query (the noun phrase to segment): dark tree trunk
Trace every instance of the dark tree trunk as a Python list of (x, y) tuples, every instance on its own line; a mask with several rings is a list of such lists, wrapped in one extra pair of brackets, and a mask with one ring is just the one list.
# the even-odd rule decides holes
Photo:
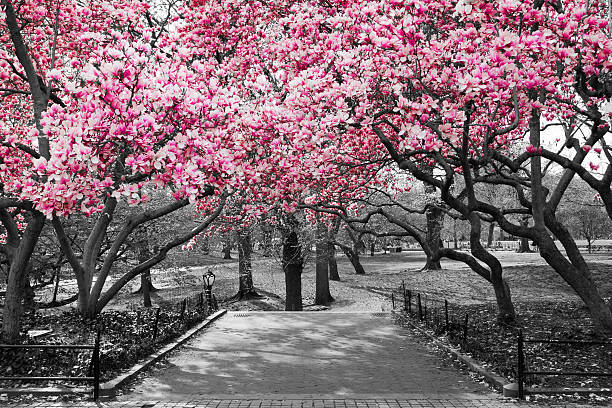
[[(441, 247), (441, 228), (444, 216), (443, 210), (436, 206), (429, 206), (426, 212), (427, 227), (426, 236), (426, 242), (431, 250), (431, 253), (437, 253)], [(428, 255), (427, 257), (426, 264), (422, 270), (441, 270), (442, 268), (439, 260), (435, 260)]]
[(45, 216), (39, 213), (34, 213), (27, 226), (16, 252), (11, 261), (11, 265), (9, 271), (3, 318), (2, 335), (4, 341), (8, 343), (16, 343), (19, 339), (21, 327), (21, 319), (23, 312), (22, 306), (24, 279), (26, 279), (28, 265), (36, 244), (44, 226)]
[(316, 282), (315, 305), (329, 305), (334, 300), (330, 293), (329, 286), (329, 271), (327, 251), (327, 229), (324, 223), (318, 221), (317, 225), (316, 236)]
[(546, 231), (542, 231), (537, 242), (540, 254), (553, 269), (572, 287), (588, 308), (592, 323), (597, 333), (607, 336), (612, 338), (612, 311), (599, 292), (597, 285), (594, 281), (588, 266), (567, 228), (557, 221), (553, 214), (548, 211), (544, 213), (547, 228), (558, 238), (566, 251), (567, 259), (561, 253), (553, 240)]
[(151, 283), (150, 270), (146, 270), (141, 276), (141, 286), (143, 298), (143, 305), (148, 308), (152, 306), (151, 297), (150, 292), (151, 294)]
[(496, 223), (492, 222), (490, 223), (489, 224), (488, 233), (487, 244), (487, 248), (491, 248), (491, 247), (493, 243), (494, 233), (495, 224)]
[(592, 252), (592, 240), (588, 238), (587, 239), (587, 245), (588, 253), (591, 254)]
[(453, 219), (453, 247), (454, 249), (458, 249), (458, 241), (456, 225), (456, 219)]
[(56, 303), (57, 301), (57, 297), (59, 289), (59, 285), (61, 277), (61, 268), (58, 268), (56, 271), (54, 286), (53, 297), (51, 303)]
[(374, 241), (370, 243), (370, 255), (372, 258), (375, 254), (375, 243)]
[[(151, 293), (157, 290), (152, 284), (150, 270), (149, 268), (140, 275), (141, 286), (135, 293), (142, 293), (143, 297), (143, 305), (148, 308), (152, 306)], [(145, 262), (152, 256), (149, 245), (148, 234), (146, 230), (142, 229), (135, 236), (137, 240), (136, 244), (136, 248), (138, 255), (138, 262), (141, 263)]]
[(231, 251), (232, 245), (230, 240), (228, 240), (223, 243), (222, 254), (223, 252), (223, 259), (232, 259), (231, 256)]
[(344, 253), (347, 257), (355, 270), (355, 273), (359, 275), (365, 275), (366, 273), (361, 263), (360, 262), (359, 254), (353, 251), (349, 246), (344, 246), (345, 245), (341, 246), (341, 248)]
[(31, 263), (27, 266), (27, 271), (23, 279), (23, 302), (24, 312), (31, 311), (35, 309), (35, 293), (30, 281), (31, 271), (32, 273), (32, 267)]
[[(529, 253), (533, 252), (530, 248), (529, 243), (529, 239), (525, 237), (521, 237), (519, 243), (518, 253)], [(529, 220), (528, 222), (528, 217), (524, 217), (522, 218), (521, 219), (520, 224), (523, 228), (527, 228), (528, 226)]]
[(480, 219), (476, 213), (472, 212), (467, 216), (471, 226), (470, 237), (470, 246), (472, 255), (479, 260), (487, 265), (490, 271), (490, 281), (495, 292), (498, 311), (497, 321), (507, 324), (511, 324), (515, 321), (516, 315), (514, 307), (512, 302), (510, 289), (507, 283), (503, 277), (503, 269), (501, 264), (498, 259), (489, 253), (482, 245), (480, 241), (481, 231), (481, 224)]
[(336, 256), (336, 250), (335, 246), (332, 242), (328, 242), (327, 245), (328, 255), (327, 253), (328, 258), (329, 274), (329, 279), (333, 281), (339, 281), (341, 280), (339, 276), (337, 263)]
[(237, 243), (239, 262), (239, 289), (237, 294), (233, 298), (233, 300), (245, 300), (262, 297), (254, 290), (252, 271), (252, 250), (251, 231), (247, 228), (239, 231)]
[(302, 296), (302, 291), (301, 276), (303, 269), (303, 261), (301, 253), (301, 249), (296, 231), (292, 228), (288, 233), (284, 234), (282, 264), (285, 276), (286, 292), (285, 311), (303, 311)]

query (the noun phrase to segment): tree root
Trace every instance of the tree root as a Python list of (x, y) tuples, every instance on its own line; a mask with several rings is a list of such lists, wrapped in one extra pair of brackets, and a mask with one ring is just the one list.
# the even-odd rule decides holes
[(227, 299), (228, 302), (234, 302), (252, 300), (265, 298), (265, 296), (258, 293), (255, 289), (252, 289), (246, 292), (240, 291), (239, 291), (233, 296)]

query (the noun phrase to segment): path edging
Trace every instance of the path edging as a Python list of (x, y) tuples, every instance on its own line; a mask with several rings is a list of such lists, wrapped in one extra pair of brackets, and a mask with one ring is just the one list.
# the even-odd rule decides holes
[(224, 309), (216, 312), (208, 317), (198, 325), (192, 328), (179, 337), (156, 352), (148, 356), (147, 360), (135, 365), (127, 372), (118, 376), (111, 380), (104, 383), (100, 384), (100, 397), (107, 399), (112, 398), (116, 395), (117, 389), (134, 378), (143, 371), (164, 357), (175, 349), (183, 344), (200, 331), (228, 312)]
[[(444, 343), (408, 319), (404, 320), (413, 328), (428, 338), (468, 366), (470, 370), (475, 372), (484, 377), (485, 381), (501, 392), (503, 390), (504, 386), (510, 384), (509, 380), (492, 372), (487, 369), (474, 359), (464, 354), (459, 350)], [(394, 310), (391, 313), (404, 317), (401, 313)]]

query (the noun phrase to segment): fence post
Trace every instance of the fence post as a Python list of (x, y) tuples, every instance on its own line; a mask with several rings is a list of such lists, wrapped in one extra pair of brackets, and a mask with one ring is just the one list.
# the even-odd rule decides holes
[(412, 300), (412, 294), (410, 290), (407, 291), (408, 299), (408, 312), (410, 316), (412, 312), (411, 298)]
[(156, 311), (155, 319), (154, 324), (153, 336), (153, 340), (155, 340), (157, 336), (158, 332), (158, 327), (159, 319), (161, 308), (158, 307)]
[(218, 308), (218, 304), (217, 299), (215, 294), (212, 294), (213, 305), (214, 307), (214, 311), (216, 311), (220, 308)]
[(447, 299), (444, 300), (445, 312), (445, 331), (448, 332), (449, 330), (449, 316), (448, 307), (448, 303)]
[(408, 310), (407, 299), (407, 293), (405, 288), (404, 286), (403, 293), (404, 307), (404, 311), (406, 311)]
[(199, 307), (203, 307), (204, 303), (204, 296), (203, 292), (200, 292), (199, 295)]
[(468, 320), (469, 316), (468, 313), (466, 313), (464, 322), (463, 333), (463, 342), (466, 343), (467, 338), (468, 324)]
[(423, 313), (421, 301), (421, 297), (420, 293), (417, 294), (418, 310), (419, 320), (423, 321)]
[(391, 295), (392, 306), (392, 310), (396, 309), (395, 308), (395, 301), (394, 292), (392, 292)]
[(100, 341), (101, 333), (99, 328), (96, 334), (95, 345), (94, 343), (93, 362), (94, 388), (93, 392), (94, 400), (97, 401), (99, 397), (100, 381)]
[(524, 380), (523, 376), (524, 368), (524, 353), (523, 334), (522, 330), (519, 330), (518, 335), (518, 341), (517, 352), (518, 356), (517, 369), (518, 395), (518, 397), (520, 400), (524, 399)]

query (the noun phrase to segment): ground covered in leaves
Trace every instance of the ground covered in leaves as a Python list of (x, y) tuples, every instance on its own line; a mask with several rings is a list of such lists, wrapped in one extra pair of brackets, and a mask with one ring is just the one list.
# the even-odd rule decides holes
[[(462, 349), (492, 371), (515, 382), (517, 374), (517, 359), (518, 329), (523, 330), (525, 340), (553, 340), (558, 339), (586, 341), (602, 341), (592, 330), (586, 307), (576, 301), (542, 302), (520, 302), (515, 304), (519, 316), (515, 326), (499, 325), (496, 320), (496, 309), (492, 304), (469, 305), (449, 304), (449, 323), (447, 327), (444, 304), (430, 300), (426, 312), (423, 308), (420, 319), (416, 302), (411, 306), (412, 314), (405, 313), (404, 316), (410, 316), (411, 322), (425, 326), (435, 335), (442, 337), (453, 345)], [(602, 345), (574, 344), (551, 344), (539, 343), (525, 343), (525, 362), (527, 371), (578, 372), (580, 373), (601, 372), (612, 373), (612, 344)], [(610, 377), (584, 376), (538, 375), (528, 375), (526, 379), (526, 385), (535, 388), (612, 388)], [(468, 324), (465, 329), (466, 315)]]
[[(193, 297), (184, 302), (171, 306), (125, 310), (111, 310), (104, 312), (95, 319), (85, 319), (73, 310), (56, 313), (35, 313), (27, 315), (23, 327), (29, 331), (36, 330), (46, 334), (36, 337), (24, 336), (22, 344), (33, 344), (94, 345), (98, 330), (100, 332), (100, 355), (101, 381), (107, 381), (144, 358), (203, 319), (208, 315), (206, 307), (200, 303), (199, 297)], [(92, 376), (92, 350), (64, 349), (0, 349), (1, 370), (8, 376), (83, 377)], [(0, 387), (40, 387), (54, 384), (53, 382), (35, 383), (8, 381), (1, 381)], [(75, 382), (62, 381), (63, 385), (75, 385)]]

